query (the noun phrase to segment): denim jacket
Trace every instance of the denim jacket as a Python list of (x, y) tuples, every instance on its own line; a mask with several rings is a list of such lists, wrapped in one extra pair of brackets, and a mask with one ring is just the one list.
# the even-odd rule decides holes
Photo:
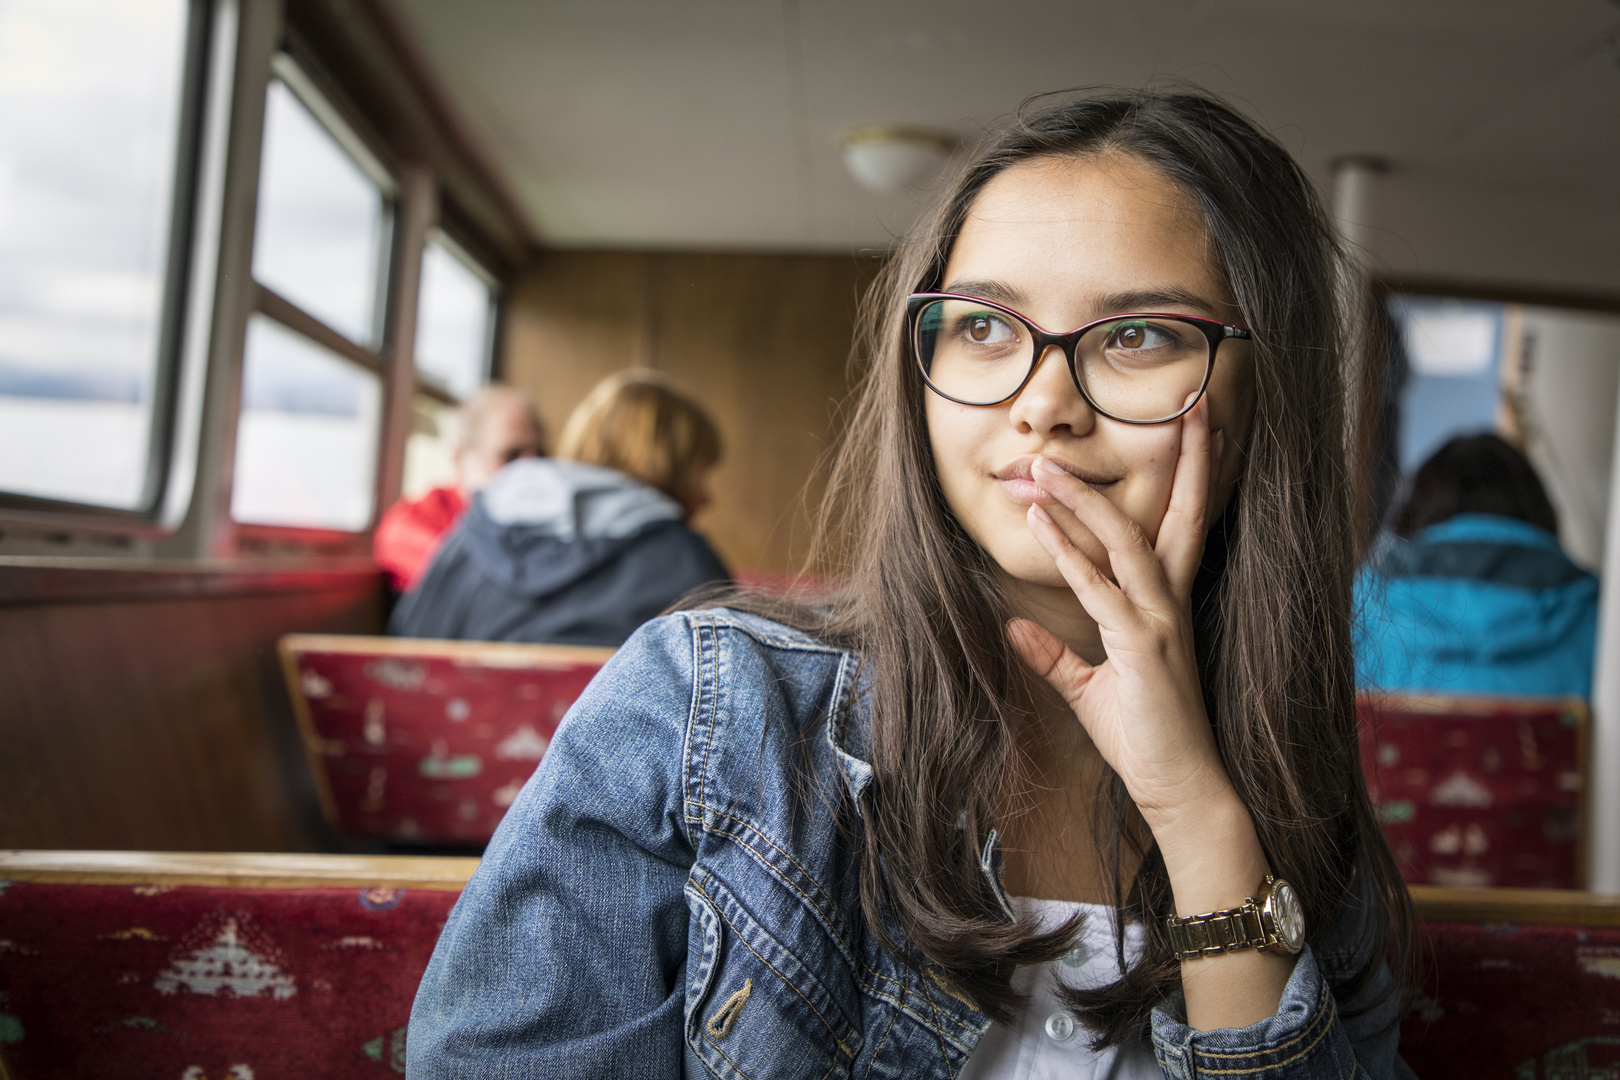
[[(620, 1080), (709, 1076), (760, 1078), (953, 1078), (990, 1023), (941, 970), (925, 961), (907, 964), (882, 948), (863, 922), (848, 811), (873, 774), (864, 756), (865, 720), (856, 687), (858, 656), (765, 620), (721, 609), (664, 616), (639, 630), (596, 678), (565, 718), (547, 755), (506, 816), (447, 922), (418, 992), (408, 1030), (408, 1073), (417, 1078), (557, 1077)], [(1153, 1048), (1167, 1077), (1329, 1078), (1410, 1076), (1397, 1057), (1394, 996), (1354, 1016), (1331, 987), (1356, 969), (1363, 923), (1353, 902), (1337, 926), (1314, 929), (1274, 1016), (1246, 1028), (1194, 1032), (1176, 999), (1161, 1003), (1152, 1017)], [(985, 848), (985, 873), (1000, 897), (994, 837)]]

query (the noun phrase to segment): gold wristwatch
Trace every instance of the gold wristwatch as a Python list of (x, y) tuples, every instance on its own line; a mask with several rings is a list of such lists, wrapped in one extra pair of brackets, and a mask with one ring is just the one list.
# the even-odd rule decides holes
[(1254, 897), (1247, 898), (1240, 907), (1185, 917), (1166, 917), (1166, 925), (1177, 961), (1253, 948), (1264, 950), (1277, 949), (1292, 954), (1302, 950), (1305, 936), (1304, 915), (1296, 893), (1287, 881), (1267, 875)]

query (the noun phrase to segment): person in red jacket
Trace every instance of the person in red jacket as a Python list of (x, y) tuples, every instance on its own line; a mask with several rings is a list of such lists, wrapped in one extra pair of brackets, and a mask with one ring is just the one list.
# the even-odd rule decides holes
[(433, 488), (417, 499), (401, 499), (385, 512), (374, 534), (374, 557), (396, 592), (407, 592), (422, 578), (442, 540), (460, 519), (473, 493), (482, 489), (500, 468), (516, 458), (545, 456), (546, 433), (530, 399), (510, 386), (490, 385), (465, 402), (458, 413), (460, 436), (455, 453), (457, 484)]

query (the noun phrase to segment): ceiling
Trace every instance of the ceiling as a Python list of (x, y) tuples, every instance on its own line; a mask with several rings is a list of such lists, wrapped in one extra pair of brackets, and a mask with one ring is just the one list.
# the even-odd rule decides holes
[(1278, 136), (1325, 188), (1338, 156), (1373, 153), (1391, 160), (1371, 196), (1372, 248), (1392, 272), (1620, 291), (1620, 5), (1604, 0), (1130, 0), (979, 0), (393, 0), (449, 101), (548, 246), (827, 251), (881, 247), (905, 228), (927, 192), (877, 198), (856, 186), (841, 166), (840, 139), (850, 128), (878, 122), (946, 128), (966, 146), (1031, 94), (1075, 86), (1193, 83), (1226, 96)]

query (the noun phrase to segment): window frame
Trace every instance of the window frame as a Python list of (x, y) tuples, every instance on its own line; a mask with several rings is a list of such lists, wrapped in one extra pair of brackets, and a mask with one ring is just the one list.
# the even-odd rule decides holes
[[(504, 323), (505, 281), (534, 251), (534, 227), (448, 104), (395, 14), (342, 0), (188, 0), (187, 70), (178, 153), (187, 151), (171, 194), (173, 234), (165, 266), (163, 356), (154, 390), (154, 419), (144, 504), (136, 511), (0, 491), (0, 561), (11, 555), (105, 556), (121, 560), (306, 560), (332, 555), (370, 558), (371, 533), (384, 508), (399, 496), (413, 399), (419, 394), (452, 406), (459, 402), (431, 380), (416, 380), (414, 346), (423, 243), (430, 229), (442, 229), (493, 285), (494, 310), (483, 378), (494, 377)], [(230, 518), (247, 329), (255, 313), (264, 315), (324, 349), (381, 377), (383, 397), (370, 525), (362, 532), (237, 523)], [(284, 68), (288, 53), (313, 95), (282, 79), (359, 164), (381, 169), (395, 185), (388, 230), (379, 246), (377, 330), (370, 348), (358, 345), (252, 279), (252, 258), (268, 89)]]
[[(378, 186), (382, 200), (381, 232), (375, 255), (375, 291), (369, 346), (355, 341), (253, 276), (249, 254), (250, 299), (242, 323), (242, 344), (245, 348), (246, 325), (257, 314), (378, 378), (384, 406), (374, 448), (372, 509), (364, 527), (356, 531), (314, 526), (277, 525), (239, 521), (232, 517), (229, 498), (220, 507), (236, 537), (261, 550), (303, 546), (340, 551), (356, 548), (353, 538), (368, 538), (380, 515), (376, 478), (384, 472), (389, 445), (388, 402), (396, 371), (389, 357), (394, 335), (393, 317), (400, 289), (400, 263), (408, 240), (401, 230), (403, 187), (381, 141), (366, 131), (364, 121), (345, 100), (340, 89), (312, 71), (320, 71), (293, 34), (288, 34), (270, 60), (270, 75), (265, 84), (266, 106), (270, 86), (279, 80), (366, 176)], [(261, 172), (265, 147), (262, 131), (259, 146)], [(232, 466), (234, 491), (235, 442), (233, 438)], [(256, 222), (259, 204), (256, 196), (252, 210)], [(235, 422), (241, 423), (240, 397)]]
[[(427, 245), (437, 243), (487, 287), (489, 300), (478, 375), (478, 388), (486, 387), (494, 378), (495, 358), (500, 338), (500, 324), (503, 307), (501, 281), (442, 222), (429, 229), (423, 245), (424, 258)], [(446, 387), (418, 366), (413, 332), (412, 368), (415, 374), (416, 391), (446, 404), (455, 405), (467, 399), (458, 398)], [(417, 326), (421, 325), (419, 302)]]
[(186, 0), (182, 71), (171, 189), (167, 203), (166, 243), (152, 381), (152, 403), (140, 497), (134, 508), (110, 507), (69, 499), (25, 494), (0, 488), (0, 532), (17, 526), (118, 533), (136, 537), (163, 536), (172, 532), (171, 512), (176, 491), (189, 492), (193, 471), (175, 451), (195, 423), (200, 405), (190, 370), (205, 362), (192, 315), (198, 308), (207, 309), (212, 298), (208, 234), (218, 193), (225, 132), (221, 114), (227, 102), (236, 24), (234, 5), (227, 0)]

